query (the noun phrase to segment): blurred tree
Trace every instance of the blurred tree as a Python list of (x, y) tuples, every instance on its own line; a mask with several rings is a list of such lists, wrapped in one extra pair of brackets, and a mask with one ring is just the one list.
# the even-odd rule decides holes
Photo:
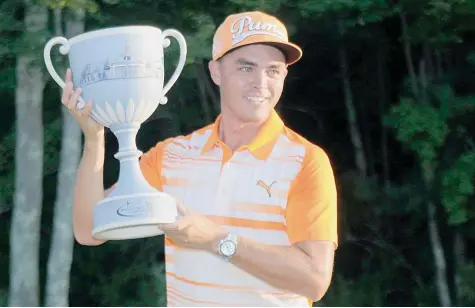
[[(79, 126), (66, 108), (62, 108), (62, 122), (61, 149), (58, 174), (56, 199), (54, 213), (51, 246), (47, 266), (47, 272), (45, 292), (45, 305), (49, 307), (58, 306), (63, 307), (69, 305), (70, 270), (73, 257), (74, 238), (72, 232), (72, 205), (75, 179), (81, 153), (81, 131)], [(65, 17), (66, 38), (70, 38), (84, 32), (85, 24), (85, 8), (77, 8), (70, 11)], [(63, 36), (63, 11), (68, 3), (62, 3), (53, 7), (54, 11), (55, 36)], [(57, 71), (65, 71), (64, 65), (56, 65)], [(59, 101), (57, 106), (61, 106)]]
[(47, 7), (34, 1), (25, 0), (23, 4), (25, 9), (24, 22), (24, 33), (21, 40), (22, 49), (17, 58), (15, 102), (16, 106), (16, 133), (17, 131), (15, 158), (15, 194), (11, 227), (10, 240), (11, 248), (9, 306), (39, 306), (39, 256), (40, 228), (42, 204), (43, 160), (43, 135), (42, 112), (43, 92), (45, 84), (44, 74), (41, 65), (41, 59), (35, 51), (45, 42), (45, 29), (47, 29), (48, 15)]

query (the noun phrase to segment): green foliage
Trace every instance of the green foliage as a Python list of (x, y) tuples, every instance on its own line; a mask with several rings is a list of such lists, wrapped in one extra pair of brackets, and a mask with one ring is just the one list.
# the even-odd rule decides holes
[[(210, 57), (211, 53), (211, 49), (214, 33), (217, 26), (210, 15), (206, 13), (201, 13), (189, 12), (189, 18), (194, 26), (193, 30), (189, 31), (186, 37), (188, 47), (187, 62), (189, 64), (201, 59)], [(172, 54), (178, 54), (178, 43), (169, 47), (170, 51), (166, 50)]]
[[(454, 131), (459, 133), (466, 134), (465, 130), (458, 127), (450, 127), (451, 120), (475, 109), (475, 97), (457, 97), (450, 86), (446, 85), (432, 86), (429, 91), (433, 104), (417, 104), (413, 98), (402, 98), (399, 104), (392, 107), (390, 113), (386, 119), (386, 124), (395, 129), (397, 139), (417, 155), (423, 168), (425, 172), (433, 173), (436, 167), (441, 148), (445, 147), (447, 136)], [(448, 214), (448, 224), (454, 224), (465, 223), (472, 216), (468, 207), (468, 200), (474, 193), (475, 159), (475, 151), (469, 151), (462, 154), (452, 162), (442, 174), (442, 180), (441, 202)]]
[(333, 280), (332, 285), (323, 301), (316, 304), (316, 307), (365, 307), (380, 307), (384, 306), (384, 291), (385, 287), (380, 274), (366, 274), (357, 281), (349, 281), (338, 274)]
[[(165, 271), (164, 263), (157, 263), (146, 268), (147, 276), (143, 277), (138, 277), (137, 293), (136, 297), (126, 297), (122, 299), (117, 298), (118, 301), (111, 301), (112, 306), (142, 307), (165, 307), (167, 302), (166, 290)], [(110, 291), (114, 292), (121, 289), (110, 286)], [(130, 271), (135, 272), (137, 267), (131, 267)], [(98, 297), (102, 294), (110, 294), (110, 292), (98, 293)], [(126, 277), (122, 276), (119, 281), (124, 279)], [(108, 305), (105, 302), (104, 305)]]
[(456, 1), (438, 0), (427, 0), (419, 1), (405, 0), (401, 2), (401, 11), (406, 11), (413, 20), (410, 25), (408, 31), (409, 41), (413, 43), (428, 43), (434, 46), (440, 47), (450, 43), (459, 43), (463, 41), (462, 32), (475, 29), (475, 23), (473, 19), (475, 15), (474, 5), (472, 0), (460, 0)]
[(89, 13), (94, 13), (98, 12), (99, 8), (99, 7), (98, 3), (94, 0), (42, 0), (45, 4), (54, 9), (55, 8), (59, 8), (63, 9), (67, 8), (74, 9), (84, 9)]
[(58, 169), (59, 157), (60, 153), (61, 141), (61, 131), (62, 125), (61, 118), (57, 118), (51, 122), (44, 125), (44, 175), (46, 176), (56, 172)]
[[(436, 305), (433, 298), (429, 299), (432, 294), (426, 291), (430, 288), (422, 283), (421, 278), (407, 262), (401, 254), (387, 245), (383, 245), (374, 247), (371, 243), (366, 243), (362, 240), (357, 244), (367, 252), (368, 258), (380, 262), (378, 271), (374, 266), (370, 266), (359, 274), (356, 279), (350, 279), (340, 274), (336, 274), (327, 293), (321, 302), (316, 303), (316, 307), (375, 307), (398, 306), (406, 306), (412, 302), (416, 302), (420, 305), (424, 304), (430, 306)], [(419, 296), (421, 301), (415, 300)], [(408, 290), (402, 287), (409, 286)], [(403, 273), (403, 275), (398, 275), (398, 273)]]
[(448, 220), (449, 224), (459, 224), (464, 223), (473, 216), (473, 210), (470, 212), (468, 203), (469, 197), (474, 196), (475, 178), (475, 149), (464, 153), (458, 157), (454, 163), (442, 176), (442, 184), (441, 201), (449, 215)]
[(8, 305), (8, 292), (4, 290), (1, 290), (0, 288), (0, 307), (7, 307)]
[[(74, 252), (74, 259), (71, 271), (71, 292), (70, 296), (72, 305), (89, 306), (152, 306), (164, 306), (165, 298), (165, 278), (163, 260), (163, 251), (164, 247), (163, 236), (126, 241), (112, 241), (100, 246), (94, 247), (81, 246), (77, 245)], [(84, 296), (84, 288), (87, 284), (87, 296)]]
[(240, 11), (249, 10), (258, 10), (263, 11), (270, 14), (275, 13), (280, 9), (282, 5), (286, 4), (289, 0), (264, 1), (266, 0), (231, 0), (229, 2), (235, 5), (240, 8), (241, 8)]
[(429, 94), (434, 102), (435, 106), (439, 108), (439, 112), (440, 116), (443, 120), (449, 120), (475, 110), (475, 96), (457, 96), (450, 85), (444, 84), (442, 85), (434, 85), (429, 88)]
[(437, 158), (437, 151), (443, 144), (449, 132), (449, 127), (440, 114), (439, 110), (431, 105), (425, 104), (417, 104), (414, 99), (407, 97), (403, 97), (398, 105), (393, 106), (385, 120), (386, 124), (394, 129), (396, 133), (396, 138), (417, 154), (423, 164), (427, 163), (431, 163)]
[(472, 262), (462, 263), (458, 270), (460, 277), (460, 289), (458, 290), (460, 299), (459, 306), (464, 307), (475, 307), (475, 263)]
[[(14, 191), (14, 180), (15, 160), (14, 162), (15, 152), (16, 132), (14, 131), (6, 135), (0, 144), (0, 175), (4, 175), (0, 177), (0, 204), (12, 204), (12, 200)], [(44, 176), (57, 172), (59, 158), (61, 129), (61, 118), (57, 119), (44, 125)]]
[(8, 57), (14, 55), (13, 49), (14, 43), (13, 37), (23, 29), (23, 25), (21, 21), (17, 20), (15, 17), (15, 12), (18, 10), (19, 6), (17, 1), (10, 0), (7, 0), (0, 2), (0, 65), (3, 57)]
[(0, 145), (0, 204), (6, 207), (0, 211), (2, 212), (10, 208), (11, 203), (12, 204), (14, 189), (14, 161), (13, 161), (15, 153), (15, 135), (17, 134), (11, 132), (5, 136)]
[[(16, 86), (15, 73), (15, 68), (8, 63), (5, 63), (6, 61), (0, 58), (0, 65), (4, 63), (6, 67), (2, 70), (0, 72), (0, 90), (12, 91), (14, 90)], [(5, 103), (9, 103), (5, 101), (1, 103), (7, 104)], [(13, 105), (13, 101), (11, 101), (10, 104)]]
[(364, 26), (371, 23), (378, 22), (395, 13), (387, 0), (363, 0), (359, 1), (337, 0), (325, 0), (323, 1), (313, 1), (309, 2), (305, 1), (299, 1), (297, 4), (302, 16), (309, 18), (321, 17), (328, 14), (332, 15), (336, 15), (343, 19), (343, 22), (346, 28), (352, 28), (358, 26)]

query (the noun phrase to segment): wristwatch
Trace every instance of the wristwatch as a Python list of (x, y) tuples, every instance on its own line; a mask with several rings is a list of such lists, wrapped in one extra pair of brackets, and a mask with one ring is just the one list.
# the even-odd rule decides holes
[(238, 244), (238, 238), (235, 234), (228, 233), (228, 235), (219, 242), (218, 249), (218, 254), (220, 258), (226, 261), (229, 261), (235, 254), (237, 250)]

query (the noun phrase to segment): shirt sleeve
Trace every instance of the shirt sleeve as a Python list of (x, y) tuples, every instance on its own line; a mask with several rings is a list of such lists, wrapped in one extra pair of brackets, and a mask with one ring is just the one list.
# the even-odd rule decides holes
[(312, 145), (307, 147), (307, 152), (304, 159), (302, 168), (300, 172), (293, 181), (290, 188), (286, 212), (287, 233), (292, 244), (300, 241), (313, 240), (323, 240), (335, 242), (335, 249), (338, 245), (337, 214), (337, 194), (334, 173), (328, 155), (319, 147)]
[(150, 150), (143, 154), (140, 160), (140, 167), (144, 177), (150, 185), (158, 189), (158, 190), (162, 190), (162, 185), (161, 174), (163, 159), (164, 142), (159, 142), (156, 146), (150, 149)]

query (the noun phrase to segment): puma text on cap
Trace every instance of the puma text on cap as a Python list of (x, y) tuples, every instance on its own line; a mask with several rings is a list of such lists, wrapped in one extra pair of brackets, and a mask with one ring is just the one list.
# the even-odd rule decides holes
[(283, 23), (273, 16), (257, 11), (229, 15), (218, 28), (214, 36), (213, 43), (212, 56), (215, 61), (219, 59), (230, 51), (242, 46), (259, 43), (269, 44), (278, 48), (286, 55), (287, 63), (289, 65), (293, 64), (299, 60), (302, 56), (302, 51), (300, 47), (290, 42), (289, 43), (287, 30)]

